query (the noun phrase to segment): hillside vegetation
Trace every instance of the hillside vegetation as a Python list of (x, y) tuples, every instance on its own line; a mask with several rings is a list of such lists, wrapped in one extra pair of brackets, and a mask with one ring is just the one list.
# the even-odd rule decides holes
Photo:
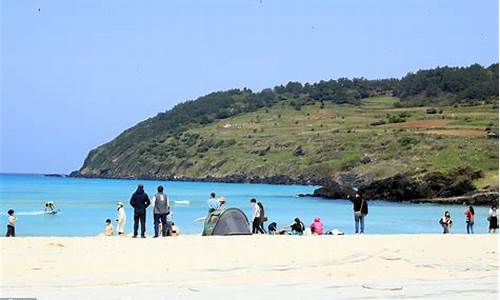
[(162, 113), (127, 130), (114, 140), (91, 151), (80, 170), (73, 176), (135, 178), (166, 178), (229, 181), (233, 182), (324, 183), (341, 178), (369, 183), (403, 174), (415, 179), (435, 174), (464, 174), (478, 188), (498, 186), (498, 139), (486, 137), (488, 133), (498, 133), (498, 63), (487, 68), (476, 65), (466, 68), (441, 68), (409, 74), (400, 80), (394, 79), (381, 80), (349, 79), (330, 80), (312, 84), (291, 83), (255, 93), (247, 89), (213, 93), (178, 105), (168, 112)]

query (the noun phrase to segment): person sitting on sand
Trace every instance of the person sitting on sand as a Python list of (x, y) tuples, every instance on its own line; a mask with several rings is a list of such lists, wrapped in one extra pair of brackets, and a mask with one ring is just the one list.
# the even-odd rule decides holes
[(209, 214), (215, 211), (216, 210), (220, 209), (220, 202), (216, 199), (216, 195), (215, 192), (212, 192), (209, 197), (209, 199), (207, 202), (208, 208), (208, 212)]
[(496, 233), (496, 231), (499, 227), (498, 220), (498, 215), (497, 208), (494, 204), (489, 211), (488, 222), (489, 220), (489, 229), (488, 233)]
[(122, 202), (117, 202), (117, 217), (116, 221), (117, 223), (117, 227), (118, 235), (123, 235), (124, 233), (124, 228), (126, 221), (126, 215), (124, 207)]
[(471, 206), (469, 206), (465, 211), (464, 213), (466, 218), (466, 226), (467, 234), (472, 234), (474, 233), (473, 229), (475, 213), (474, 212), (474, 208)]
[(292, 235), (303, 235), (305, 229), (305, 225), (303, 223), (299, 218), (295, 218), (293, 223), (289, 226), (291, 227)]
[(172, 236), (179, 236), (181, 233), (181, 231), (179, 227), (174, 224), (176, 223), (172, 222), (171, 224), (172, 224), (171, 228)]
[(106, 224), (105, 227), (104, 232), (103, 232), (105, 236), (113, 236), (114, 234), (114, 229), (112, 224), (111, 219), (106, 219), (105, 224)]
[(312, 236), (313, 235), (322, 235), (323, 233), (323, 225), (321, 222), (320, 217), (315, 217), (313, 221), (313, 222), (310, 227)]
[(17, 219), (16, 218), (14, 214), (14, 210), (13, 209), (9, 209), (8, 212), (8, 219), (6, 237), (15, 237), (15, 224)]
[(452, 221), (449, 211), (445, 211), (444, 215), (443, 216), (440, 220), (439, 223), (442, 225), (443, 229), (443, 234), (445, 234), (450, 233), (451, 227), (453, 222)]
[(275, 222), (271, 222), (268, 226), (268, 234), (272, 235), (277, 234), (277, 223)]

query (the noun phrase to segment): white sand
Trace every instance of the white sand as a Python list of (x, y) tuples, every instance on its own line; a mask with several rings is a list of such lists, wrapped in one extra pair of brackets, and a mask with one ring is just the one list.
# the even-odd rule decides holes
[(104, 237), (72, 238), (55, 237), (49, 238), (1, 238), (1, 297), (36, 297), (40, 299), (292, 299), (361, 299), (382, 298), (461, 299), (498, 299), (498, 239), (496, 235), (358, 235), (309, 237), (287, 236), (251, 236), (217, 237), (183, 236), (172, 238), (154, 239), (108, 238)]

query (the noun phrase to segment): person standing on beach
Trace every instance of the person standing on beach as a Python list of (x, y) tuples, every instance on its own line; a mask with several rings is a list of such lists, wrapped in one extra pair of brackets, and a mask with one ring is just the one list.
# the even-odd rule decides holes
[(9, 209), (8, 212), (9, 217), (8, 218), (7, 228), (6, 237), (15, 237), (15, 224), (17, 219), (16, 218), (14, 214), (14, 210), (13, 209)]
[(451, 217), (450, 213), (447, 211), (446, 210), (443, 216), (439, 221), (442, 226), (443, 230), (443, 234), (447, 234), (450, 233), (451, 227), (453, 223)]
[(356, 193), (354, 199), (350, 199), (353, 204), (354, 217), (355, 223), (355, 234), (359, 233), (363, 234), (364, 232), (364, 219), (365, 217), (368, 213), (368, 205), (360, 193)]
[(467, 234), (473, 234), (474, 232), (473, 227), (474, 223), (474, 219), (475, 215), (474, 208), (471, 206), (469, 206), (465, 211), (464, 213), (466, 218), (466, 226)]
[(255, 198), (252, 198), (250, 201), (252, 208), (252, 233), (255, 234), (260, 233), (264, 233), (260, 227), (260, 209)]
[(118, 235), (123, 235), (124, 233), (124, 228), (126, 221), (126, 215), (124, 207), (122, 202), (117, 202), (117, 217), (116, 221), (118, 225), (117, 227)]
[(221, 211), (225, 210), (226, 204), (225, 197), (220, 197), (218, 201), (219, 201), (219, 208)]
[(141, 224), (141, 237), (143, 238), (147, 237), (145, 235), (146, 230), (145, 226), (146, 220), (146, 209), (151, 203), (148, 195), (144, 192), (144, 188), (142, 184), (139, 184), (136, 191), (132, 196), (130, 200), (130, 204), (134, 209), (134, 233), (133, 238), (137, 238), (138, 232), (139, 220)]
[(157, 189), (157, 194), (153, 198), (154, 205), (153, 209), (154, 223), (154, 238), (157, 238), (159, 233), (159, 225), (161, 221), (161, 225), (162, 223), (161, 229), (163, 237), (167, 236), (167, 232), (168, 228), (166, 218), (169, 213), (170, 208), (168, 199), (167, 195), (163, 193), (164, 188), (160, 185)]
[(209, 197), (209, 199), (207, 202), (208, 208), (208, 212), (209, 214), (220, 208), (220, 203), (216, 198), (216, 194), (213, 192), (212, 192)]
[(257, 202), (257, 206), (258, 205), (260, 210), (259, 221), (259, 226), (262, 232), (265, 233), (266, 233), (265, 229), (264, 228), (264, 224), (267, 220), (268, 219), (265, 215), (264, 207), (262, 203), (261, 202)]
[(498, 216), (497, 207), (494, 205), (490, 208), (488, 218), (489, 224), (489, 228), (488, 233), (496, 233), (496, 231), (499, 227), (498, 220)]

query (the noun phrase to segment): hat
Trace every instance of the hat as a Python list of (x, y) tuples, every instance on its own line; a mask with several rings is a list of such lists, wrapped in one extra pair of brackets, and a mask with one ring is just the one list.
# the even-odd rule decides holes
[(117, 202), (117, 205), (119, 205), (123, 206), (123, 202), (119, 202), (121, 201)]

